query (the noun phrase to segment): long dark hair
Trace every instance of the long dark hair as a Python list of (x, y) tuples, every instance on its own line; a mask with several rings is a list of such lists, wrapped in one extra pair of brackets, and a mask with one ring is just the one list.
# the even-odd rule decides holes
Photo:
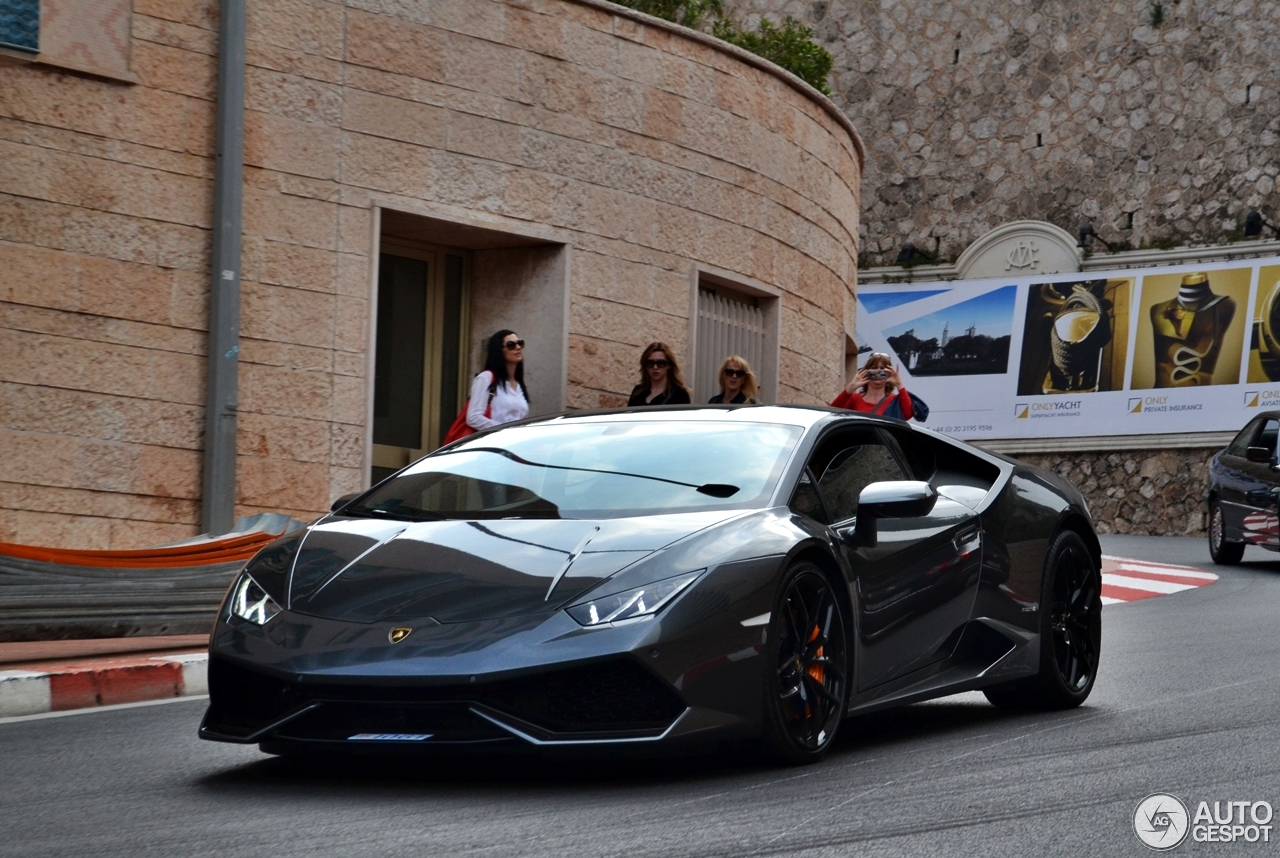
[(640, 368), (640, 383), (633, 391), (633, 396), (650, 388), (650, 381), (646, 370), (645, 363), (654, 352), (662, 351), (669, 364), (667, 379), (669, 388), (679, 388), (691, 394), (691, 390), (684, 382), (680, 368), (673, 351), (666, 343), (659, 341), (648, 344), (642, 353), (639, 364)]
[[(505, 337), (516, 332), (508, 329), (501, 329), (491, 336), (487, 342), (484, 370), (493, 373), (494, 384), (505, 384), (508, 379), (508, 372), (504, 346)], [(530, 400), (524, 381), (524, 360), (516, 366), (515, 378), (526, 400)]]

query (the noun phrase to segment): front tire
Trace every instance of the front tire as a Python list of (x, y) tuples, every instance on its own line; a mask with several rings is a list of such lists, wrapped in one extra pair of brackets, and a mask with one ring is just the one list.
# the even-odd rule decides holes
[(813, 763), (825, 756), (835, 739), (846, 708), (848, 696), (848, 648), (843, 611), (828, 577), (813, 563), (799, 562), (790, 567), (784, 576), (770, 621), (765, 658), (765, 743), (771, 756), (782, 763), (798, 765)]
[(1036, 676), (983, 689), (990, 702), (1003, 708), (1058, 710), (1080, 706), (1091, 692), (1098, 668), (1101, 638), (1101, 576), (1082, 538), (1073, 531), (1062, 531), (1054, 538), (1047, 553), (1041, 595), (1040, 668)]
[(1231, 542), (1226, 539), (1225, 532), (1225, 520), (1220, 504), (1215, 500), (1210, 503), (1208, 535), (1210, 555), (1214, 562), (1221, 565), (1235, 565), (1241, 562), (1245, 547), (1244, 543)]

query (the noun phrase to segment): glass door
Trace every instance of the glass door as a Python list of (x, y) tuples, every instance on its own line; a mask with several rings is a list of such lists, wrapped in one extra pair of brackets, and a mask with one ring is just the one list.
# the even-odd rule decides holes
[(373, 418), (373, 456), (372, 479), (375, 483), (437, 447), (467, 396), (467, 377), (468, 258), (464, 251), (426, 246), (402, 246), (385, 241), (379, 263)]

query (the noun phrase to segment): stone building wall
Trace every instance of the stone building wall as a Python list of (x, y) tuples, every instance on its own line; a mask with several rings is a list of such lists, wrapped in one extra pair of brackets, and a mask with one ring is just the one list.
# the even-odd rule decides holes
[(199, 512), (212, 173), (217, 3), (133, 0), (131, 57), (137, 85), (28, 65), (0, 67), (0, 540), (89, 548), (130, 547), (181, 539), (196, 533)]
[(1280, 19), (1272, 0), (1082, 0), (926, 0), (886, 3), (863, 0), (729, 0), (727, 7), (738, 17), (791, 15), (811, 27), (834, 57), (833, 96), (864, 134), (868, 147), (863, 218), (863, 265), (891, 264), (904, 241), (953, 259), (977, 237), (1003, 223), (1021, 219), (1048, 220), (1073, 232), (1089, 220), (1104, 239), (1140, 245), (1214, 243), (1236, 236), (1246, 211), (1259, 208), (1274, 221), (1280, 218), (1280, 202), (1274, 194), (1280, 159), (1280, 64), (1276, 61)]
[(1136, 450), (1121, 451), (1018, 454), (1018, 459), (1053, 471), (1073, 482), (1085, 496), (1100, 533), (1129, 533), (1151, 535), (1200, 536), (1205, 535), (1206, 513), (1204, 494), (1208, 485), (1208, 463), (1218, 448), (1210, 449)]
[[(425, 0), (409, 3), (274, 0), (249, 6), (240, 378), (236, 514), (280, 510), (307, 519), (369, 479), (370, 336), (379, 213), (400, 212), (515, 235), (549, 235), (568, 255), (568, 398), (551, 409), (618, 404), (634, 385), (639, 347), (656, 338), (689, 348), (692, 282), (698, 265), (778, 290), (780, 329), (779, 400), (823, 403), (843, 382), (846, 329), (851, 330), (862, 145), (848, 120), (816, 92), (737, 49), (595, 0)], [(0, 68), (0, 469), (0, 540), (71, 547), (134, 547), (191, 536), (199, 528), (215, 108), (217, 9), (216, 0), (132, 0), (131, 86), (35, 65)]]

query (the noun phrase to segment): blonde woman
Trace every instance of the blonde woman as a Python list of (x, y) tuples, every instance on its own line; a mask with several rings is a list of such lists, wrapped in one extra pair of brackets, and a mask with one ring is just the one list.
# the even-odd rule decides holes
[(678, 363), (671, 348), (663, 342), (654, 342), (645, 348), (640, 359), (640, 383), (633, 390), (627, 406), (670, 405), (691, 403), (689, 388), (684, 383)]
[(746, 360), (737, 355), (731, 355), (723, 359), (718, 375), (721, 392), (710, 398), (709, 404), (760, 404), (758, 398), (758, 381)]

